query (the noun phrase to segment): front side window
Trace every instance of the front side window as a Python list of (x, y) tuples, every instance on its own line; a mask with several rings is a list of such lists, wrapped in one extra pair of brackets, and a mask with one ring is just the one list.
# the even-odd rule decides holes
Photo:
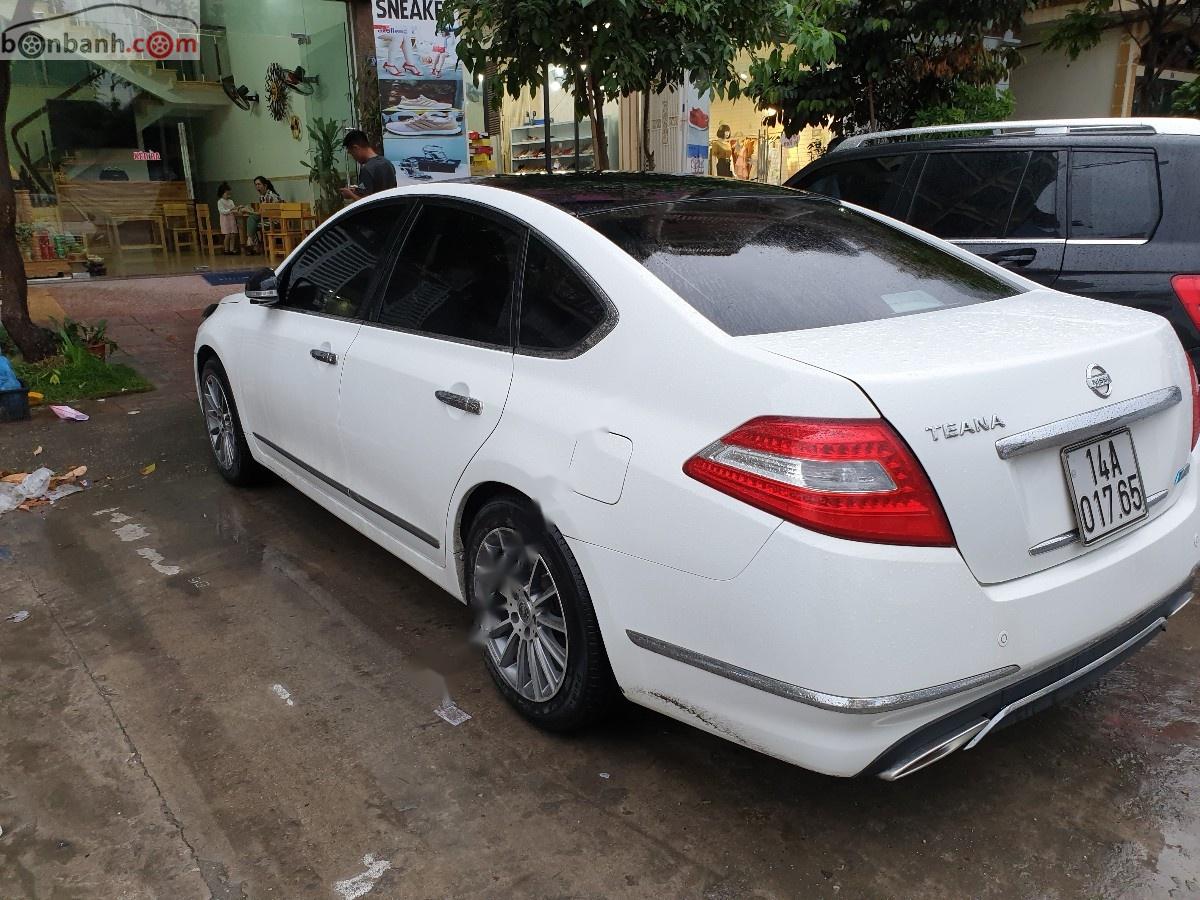
[(1153, 151), (1122, 152), (1100, 151), (1073, 151), (1071, 157), (1070, 196), (1071, 237), (1077, 239), (1144, 239), (1150, 237), (1159, 220), (1161, 208), (1156, 160)]
[(703, 201), (627, 209), (585, 217), (585, 221), (632, 256), (714, 324), (733, 336), (782, 332), (871, 321), (980, 303), (1021, 293), (1021, 289), (941, 249), (862, 214), (830, 202), (796, 196), (766, 199), (755, 198)]
[(1028, 151), (1003, 151), (999, 152), (942, 152), (929, 154), (914, 199), (908, 224), (947, 239), (995, 239), (1005, 236), (1009, 216), (1030, 156)]
[(866, 207), (891, 216), (902, 215), (906, 211), (897, 208), (907, 178), (916, 154), (899, 155), (859, 159), (824, 167), (796, 185), (802, 189)]
[(343, 216), (319, 230), (284, 274), (281, 306), (306, 312), (349, 318), (362, 315), (368, 292), (379, 267), (380, 259), (387, 249), (394, 227), (405, 218), (410, 208), (410, 204), (391, 202), (372, 206)]
[(378, 324), (434, 336), (491, 345), (511, 346), (511, 320), (512, 307), (524, 236), (520, 230), (469, 210), (450, 205), (426, 204), (420, 210), (394, 266), (376, 318)]
[(607, 307), (582, 277), (542, 240), (531, 236), (526, 258), (524, 284), (520, 316), (519, 345), (522, 349), (538, 351), (566, 351), (576, 347), (605, 322), (608, 312)]

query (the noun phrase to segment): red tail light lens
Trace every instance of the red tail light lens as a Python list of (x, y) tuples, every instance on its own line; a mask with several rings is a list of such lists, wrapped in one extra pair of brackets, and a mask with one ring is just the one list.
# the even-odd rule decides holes
[(1195, 448), (1200, 437), (1200, 386), (1197, 382), (1197, 372), (1189, 354), (1188, 358), (1189, 378), (1192, 401), (1192, 414), (1193, 418), (1192, 425), (1191, 448)]
[(1200, 275), (1192, 274), (1181, 274), (1172, 277), (1172, 286), (1183, 307), (1194, 325), (1200, 329)]
[(702, 483), (788, 521), (825, 534), (853, 540), (890, 544), (949, 547), (955, 543), (946, 515), (925, 472), (901, 437), (883, 420), (823, 420), (765, 416), (746, 423), (685, 462), (684, 473)]

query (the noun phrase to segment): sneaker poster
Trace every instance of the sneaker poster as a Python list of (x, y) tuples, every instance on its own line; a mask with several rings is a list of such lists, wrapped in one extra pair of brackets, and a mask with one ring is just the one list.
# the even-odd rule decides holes
[(465, 177), (469, 172), (469, 151), (464, 110), (464, 75), (456, 54), (453, 34), (437, 29), (436, 8), (442, 4), (426, 0), (375, 0), (373, 8), (376, 63), (379, 77), (384, 156), (396, 166), (398, 185)]

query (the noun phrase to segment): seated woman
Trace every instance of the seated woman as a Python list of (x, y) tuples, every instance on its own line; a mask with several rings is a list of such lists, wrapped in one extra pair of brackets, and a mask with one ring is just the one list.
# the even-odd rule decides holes
[[(262, 253), (261, 238), (261, 216), (256, 209), (246, 211), (249, 213), (246, 224), (246, 252)], [(254, 186), (258, 194), (257, 204), (282, 202), (280, 197), (270, 180), (263, 176), (259, 176), (254, 179)]]

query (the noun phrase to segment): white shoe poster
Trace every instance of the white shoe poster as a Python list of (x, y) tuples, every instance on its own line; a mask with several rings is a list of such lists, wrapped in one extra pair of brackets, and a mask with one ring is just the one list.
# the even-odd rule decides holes
[(374, 7), (374, 27), (383, 129), (384, 156), (396, 166), (399, 185), (468, 176), (469, 172), (469, 148), (464, 109), (464, 75), (455, 51), (453, 34), (437, 29), (436, 8), (442, 4), (427, 0), (376, 0)]

